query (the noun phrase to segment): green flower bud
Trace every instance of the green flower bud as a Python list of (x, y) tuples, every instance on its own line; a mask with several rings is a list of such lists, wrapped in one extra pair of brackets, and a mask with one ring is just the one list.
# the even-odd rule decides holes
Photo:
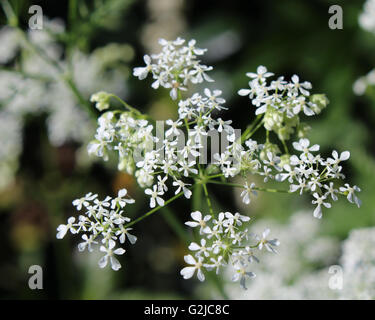
[(294, 133), (294, 129), (293, 128), (288, 126), (285, 126), (277, 130), (277, 134), (279, 139), (282, 140), (289, 140), (291, 135), (292, 134)]
[(92, 95), (90, 99), (91, 102), (95, 102), (96, 103), (95, 107), (100, 111), (102, 111), (108, 109), (110, 105), (109, 102), (110, 98), (110, 94), (106, 93), (108, 92), (101, 91)]
[(318, 114), (328, 105), (329, 101), (325, 94), (313, 94), (315, 95), (311, 95), (310, 100), (313, 104), (313, 106), (311, 106), (311, 109), (315, 112), (313, 113)]
[(308, 124), (304, 123), (300, 123), (300, 125), (298, 127), (297, 132), (298, 138), (303, 138), (307, 137), (308, 133), (311, 129), (311, 128)]
[(269, 152), (273, 152), (271, 153), (276, 154), (280, 153), (280, 149), (279, 149), (278, 145), (267, 142), (266, 144), (265, 142), (264, 149), (260, 152), (260, 156), (261, 160), (266, 160), (267, 158), (267, 153)]
[(216, 174), (220, 172), (220, 168), (217, 165), (211, 164), (209, 165), (208, 166), (206, 170), (207, 174), (210, 175)]
[(280, 158), (280, 162), (279, 166), (282, 167), (283, 167), (288, 164), (289, 166), (290, 164), (290, 155), (286, 154), (282, 155)]

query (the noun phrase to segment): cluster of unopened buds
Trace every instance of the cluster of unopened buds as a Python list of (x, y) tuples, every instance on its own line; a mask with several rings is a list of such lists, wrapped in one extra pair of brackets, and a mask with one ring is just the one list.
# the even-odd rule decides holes
[[(196, 270), (199, 281), (205, 279), (202, 269), (219, 271), (222, 266), (232, 266), (234, 271), (233, 281), (239, 281), (245, 289), (245, 279), (256, 276), (248, 268), (251, 261), (259, 261), (255, 253), (264, 247), (271, 252), (276, 252), (274, 247), (280, 244), (276, 239), (268, 239), (269, 229), (265, 230), (261, 236), (252, 236), (248, 229), (249, 217), (228, 212), (214, 213), (209, 196), (207, 185), (212, 184), (240, 188), (243, 201), (247, 205), (258, 192), (311, 193), (315, 207), (314, 217), (322, 218), (322, 207), (331, 208), (330, 200), (337, 201), (339, 195), (346, 196), (350, 203), (361, 204), (355, 193), (361, 191), (357, 186), (341, 185), (337, 182), (345, 178), (342, 172), (342, 162), (348, 160), (350, 153), (333, 151), (331, 157), (324, 159), (318, 152), (319, 146), (311, 143), (306, 137), (310, 127), (299, 119), (302, 115), (312, 116), (320, 113), (329, 102), (323, 94), (310, 95), (311, 83), (302, 81), (295, 74), (289, 82), (282, 77), (269, 81), (273, 74), (263, 66), (259, 66), (256, 73), (246, 73), (250, 80), (248, 89), (241, 89), (238, 93), (243, 96), (248, 96), (255, 107), (255, 119), (242, 134), (231, 126), (232, 121), (214, 117), (214, 113), (227, 109), (220, 90), (206, 88), (202, 93), (194, 93), (182, 99), (182, 92), (187, 91), (192, 84), (214, 81), (205, 73), (213, 68), (201, 64), (198, 58), (207, 50), (196, 48), (194, 39), (185, 44), (185, 40), (179, 38), (174, 41), (159, 40), (163, 50), (159, 54), (143, 57), (147, 66), (134, 68), (134, 75), (143, 81), (149, 74), (153, 77), (152, 89), (163, 87), (169, 89), (171, 98), (178, 101), (178, 118), (165, 120), (161, 125), (112, 94), (100, 92), (91, 97), (100, 111), (105, 111), (99, 118), (95, 139), (88, 145), (88, 152), (107, 160), (111, 154), (118, 154), (118, 170), (133, 174), (149, 199), (150, 211), (138, 218), (137, 222), (182, 196), (189, 199), (197, 192), (204, 192), (209, 213), (203, 216), (199, 210), (190, 214), (193, 220), (186, 223), (190, 227), (199, 227), (199, 233), (189, 247), (193, 254), (185, 255), (185, 260), (189, 265), (180, 272), (185, 279), (191, 278)], [(127, 232), (128, 220), (122, 216), (122, 206), (116, 204), (109, 209), (109, 199), (98, 205), (86, 206), (87, 200), (81, 200), (86, 208), (95, 208), (96, 215), (88, 211), (87, 217), (78, 219), (84, 227), (95, 225), (91, 235), (104, 234), (102, 250), (107, 252), (106, 257), (112, 257), (116, 252), (113, 248), (123, 229)], [(264, 183), (273, 180), (289, 184), (288, 188), (283, 190), (269, 189), (246, 180), (242, 183), (230, 183), (231, 178), (238, 175), (246, 177), (250, 174), (262, 176)], [(72, 221), (66, 226), (60, 226), (58, 237), (68, 230), (84, 230)], [(262, 127), (266, 132), (265, 143), (259, 143), (251, 138)], [(109, 110), (112, 98), (122, 103), (126, 110)], [(297, 140), (291, 143), (297, 154), (290, 154), (287, 142), (293, 138)], [(211, 150), (212, 158), (207, 160), (207, 149)], [(166, 199), (167, 194), (171, 193), (172, 188), (172, 197)], [(95, 220), (87, 222), (91, 216)], [(222, 140), (218, 142), (218, 135)]]

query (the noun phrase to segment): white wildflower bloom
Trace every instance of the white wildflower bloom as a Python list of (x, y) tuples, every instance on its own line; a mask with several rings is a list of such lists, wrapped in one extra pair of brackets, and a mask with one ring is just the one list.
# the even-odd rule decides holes
[(113, 255), (121, 255), (126, 251), (122, 248), (113, 249), (118, 244), (123, 244), (127, 238), (131, 244), (135, 244), (137, 237), (128, 232), (133, 229), (129, 227), (125, 224), (130, 222), (130, 218), (124, 216), (124, 212), (120, 209), (124, 207), (126, 203), (134, 203), (133, 199), (125, 198), (127, 190), (122, 188), (118, 193), (117, 197), (113, 199), (108, 196), (103, 200), (99, 200), (97, 194), (89, 193), (79, 199), (75, 200), (73, 204), (77, 210), (81, 210), (83, 205), (86, 209), (84, 215), (80, 215), (77, 222), (75, 217), (69, 217), (67, 225), (61, 224), (57, 229), (57, 238), (62, 239), (69, 231), (73, 234), (80, 234), (83, 241), (78, 244), (78, 250), (83, 251), (87, 248), (90, 253), (94, 251), (94, 245), (98, 244), (100, 236), (102, 244), (99, 249), (107, 254), (100, 259), (99, 264), (101, 268), (105, 267), (110, 260), (112, 270), (118, 270), (122, 267), (119, 262)]
[(327, 161), (329, 164), (334, 165), (338, 165), (341, 161), (345, 161), (349, 159), (350, 157), (350, 153), (349, 151), (345, 151), (343, 152), (339, 155), (337, 151), (335, 149), (332, 153), (332, 157), (334, 158), (328, 158)]
[(145, 194), (151, 196), (150, 201), (150, 207), (153, 208), (156, 206), (156, 202), (159, 206), (163, 206), (164, 205), (164, 201), (160, 196), (164, 194), (164, 192), (158, 189), (157, 185), (154, 185), (152, 190), (149, 188), (145, 190)]
[(149, 56), (145, 54), (144, 59), (146, 66), (134, 68), (133, 75), (137, 77), (141, 80), (145, 79), (150, 72), (155, 81), (152, 86), (155, 90), (160, 86), (171, 89), (170, 94), (172, 99), (176, 100), (180, 91), (186, 91), (186, 86), (189, 82), (194, 83), (200, 83), (204, 81), (212, 82), (213, 80), (205, 73), (213, 68), (201, 64), (197, 57), (203, 54), (207, 50), (195, 48), (195, 39), (189, 41), (187, 46), (184, 46), (186, 40), (179, 38), (173, 41), (168, 41), (162, 38), (158, 43), (163, 47), (160, 53)]
[(197, 276), (200, 281), (204, 281), (205, 277), (201, 269), (203, 265), (202, 260), (203, 262), (202, 258), (195, 259), (192, 255), (186, 255), (184, 258), (185, 262), (191, 266), (183, 268), (180, 272), (184, 279), (188, 279), (192, 278), (195, 272), (196, 270), (197, 272)]
[(347, 198), (349, 202), (354, 203), (359, 207), (361, 206), (361, 201), (355, 194), (355, 192), (360, 192), (361, 190), (359, 187), (355, 186), (351, 187), (350, 185), (346, 183), (343, 188), (341, 186), (339, 190), (343, 193), (347, 195)]
[(243, 265), (238, 263), (234, 267), (234, 273), (232, 277), (232, 281), (235, 282), (239, 281), (241, 286), (244, 290), (247, 290), (246, 283), (246, 279), (249, 278), (249, 279), (257, 277), (256, 276), (256, 274), (252, 272), (248, 271), (246, 271), (246, 266)]
[(95, 241), (94, 240), (94, 236), (92, 235), (88, 237), (87, 234), (83, 234), (82, 237), (82, 238), (84, 241), (78, 244), (78, 250), (80, 251), (84, 251), (87, 246), (88, 252), (93, 252), (92, 244), (96, 244), (99, 242)]
[(375, 13), (375, 1), (373, 0), (367, 0), (364, 4), (363, 8), (363, 12), (360, 14), (359, 19), (359, 23), (362, 28), (366, 30), (375, 34), (375, 17), (374, 19)]
[(118, 196), (111, 201), (111, 208), (114, 209), (115, 209), (117, 205), (121, 207), (123, 209), (128, 202), (130, 204), (135, 202), (135, 200), (130, 198), (125, 198), (127, 194), (127, 190), (125, 188), (118, 190)]
[(74, 200), (72, 203), (76, 208), (77, 210), (81, 210), (82, 209), (82, 205), (86, 207), (86, 209), (89, 205), (89, 201), (93, 200), (98, 196), (94, 194), (91, 193), (91, 192), (87, 194), (83, 197), (79, 199)]
[(115, 241), (111, 240), (108, 241), (108, 247), (102, 246), (101, 246), (99, 251), (107, 253), (102, 257), (98, 263), (100, 268), (104, 268), (107, 264), (109, 259), (111, 266), (111, 268), (116, 271), (120, 269), (121, 265), (115, 256), (116, 255), (121, 255), (125, 253), (125, 250), (122, 248), (118, 248), (114, 250), (113, 250), (115, 246)]
[(331, 204), (323, 201), (327, 199), (326, 198), (324, 195), (320, 197), (318, 193), (314, 193), (313, 196), (315, 199), (316, 200), (312, 200), (312, 203), (317, 205), (313, 213), (314, 217), (319, 218), (319, 220), (322, 216), (322, 205), (326, 207), (326, 208), (330, 208), (331, 206)]
[(175, 192), (175, 194), (177, 194), (181, 192), (181, 190), (183, 191), (184, 195), (187, 199), (191, 199), (190, 198), (192, 194), (191, 190), (186, 187), (186, 186), (190, 184), (187, 184), (180, 180), (177, 180), (173, 182), (173, 186), (177, 186), (178, 187)]
[(277, 246), (280, 244), (278, 240), (276, 239), (269, 240), (267, 238), (270, 232), (270, 228), (269, 230), (268, 228), (264, 230), (261, 237), (257, 236), (256, 238), (258, 241), (258, 247), (261, 251), (264, 246), (268, 251), (275, 253), (278, 252), (272, 247)]
[[(201, 56), (207, 50), (196, 47), (196, 41), (179, 38), (170, 41), (160, 38), (161, 52), (144, 56), (145, 66), (133, 69), (133, 74), (141, 80), (145, 79), (149, 74), (152, 78), (151, 87), (155, 89), (167, 88), (170, 96), (176, 103), (178, 114), (177, 119), (168, 119), (163, 124), (167, 129), (160, 134), (158, 124), (154, 127), (141, 112), (124, 102), (127, 110), (105, 111), (99, 118), (95, 138), (88, 146), (88, 152), (106, 160), (114, 153), (118, 158), (118, 169), (136, 177), (138, 184), (150, 198), (151, 213), (159, 210), (161, 206), (178, 198), (183, 194), (187, 199), (191, 199), (194, 184), (203, 184), (210, 213), (205, 215), (200, 211), (191, 212), (191, 221), (184, 222), (187, 226), (199, 229), (198, 238), (188, 246), (191, 253), (185, 256), (185, 262), (189, 265), (181, 270), (181, 275), (186, 279), (192, 278), (196, 271), (199, 281), (205, 280), (203, 269), (220, 271), (229, 265), (234, 274), (232, 279), (246, 289), (246, 279), (255, 277), (255, 273), (248, 271), (250, 263), (261, 261), (260, 254), (276, 253), (277, 239), (269, 239), (270, 228), (266, 227), (260, 237), (249, 232), (250, 218), (237, 212), (220, 212), (216, 215), (211, 204), (206, 186), (212, 183), (240, 187), (242, 201), (249, 205), (251, 194), (256, 195), (256, 191), (311, 194), (315, 206), (314, 217), (322, 217), (322, 206), (330, 208), (329, 197), (336, 201), (339, 196), (346, 196), (349, 201), (359, 205), (360, 201), (355, 194), (361, 189), (346, 184), (340, 188), (337, 181), (345, 178), (340, 162), (348, 159), (350, 154), (347, 150), (340, 154), (333, 150), (332, 157), (325, 159), (318, 153), (320, 148), (317, 144), (311, 145), (306, 137), (309, 127), (301, 121), (303, 117), (317, 115), (327, 106), (329, 100), (322, 94), (310, 94), (312, 84), (294, 75), (289, 81), (280, 75), (276, 80), (269, 79), (275, 75), (264, 66), (259, 66), (256, 71), (245, 74), (250, 78), (248, 89), (241, 89), (238, 93), (249, 97), (256, 116), (254, 120), (240, 136), (232, 125), (232, 121), (216, 117), (215, 112), (226, 109), (221, 90), (203, 87), (203, 93), (196, 92), (185, 98), (185, 93), (192, 84), (213, 81), (207, 74), (213, 67), (201, 65)], [(95, 243), (101, 241), (100, 250), (106, 253), (99, 263), (102, 268), (110, 262), (113, 269), (118, 270), (121, 266), (113, 255), (125, 253), (123, 248), (115, 249), (116, 244), (135, 243), (138, 238), (131, 234), (133, 223), (143, 220), (143, 216), (132, 223), (124, 213), (126, 205), (135, 202), (127, 196), (127, 191), (123, 188), (114, 199), (108, 196), (102, 200), (91, 194), (72, 202), (79, 211), (84, 207), (85, 214), (59, 227), (57, 237), (62, 238), (68, 232), (85, 234), (78, 250), (92, 250)], [(264, 183), (274, 180), (287, 186), (280, 189), (257, 186), (253, 183), (229, 183), (229, 177), (245, 177), (249, 174), (261, 176)], [(91, 97), (100, 111), (110, 109), (109, 98), (116, 96), (100, 91)], [(251, 139), (259, 128), (267, 131), (266, 139), (263, 144)], [(211, 131), (219, 132), (222, 143), (219, 149), (215, 149)], [(205, 164), (201, 161), (210, 147), (214, 155)], [(165, 202), (163, 197), (170, 189), (176, 194)]]
[(304, 139), (300, 139), (299, 142), (293, 142), (293, 147), (298, 151), (304, 152), (302, 153), (307, 156), (312, 154), (309, 152), (314, 152), (319, 151), (320, 147), (316, 144), (312, 146), (310, 146), (310, 142), (308, 139), (302, 138)]
[(200, 234), (209, 233), (211, 232), (211, 228), (206, 224), (211, 218), (210, 214), (203, 217), (201, 212), (199, 211), (195, 211), (191, 213), (191, 218), (192, 216), (193, 221), (191, 221), (185, 222), (185, 224), (191, 227), (200, 227)]
[(258, 193), (254, 190), (255, 184), (256, 183), (252, 183), (249, 185), (247, 181), (244, 186), (244, 189), (241, 194), (242, 199), (245, 204), (249, 204), (251, 200), (250, 196), (251, 194), (251, 193), (256, 196), (257, 194)]
[(69, 230), (72, 234), (75, 234), (77, 232), (74, 226), (75, 218), (76, 217), (70, 217), (67, 222), (68, 222), (66, 225), (62, 224), (59, 225), (57, 229), (58, 232), (56, 236), (58, 238), (56, 239), (60, 239), (64, 238), (64, 237)]
[(257, 69), (257, 73), (254, 73), (250, 72), (246, 73), (246, 76), (250, 77), (248, 78), (256, 79), (261, 82), (265, 80), (266, 78), (275, 75), (271, 72), (268, 72), (266, 67), (262, 66), (259, 66)]
[(248, 225), (250, 218), (239, 213), (219, 212), (217, 219), (207, 215), (203, 220), (201, 212), (192, 212), (193, 221), (186, 222), (187, 225), (193, 228), (200, 226), (211, 228), (209, 233), (200, 232), (201, 237), (200, 242), (193, 242), (188, 246), (192, 253), (185, 257), (185, 261), (191, 265), (182, 269), (181, 273), (185, 279), (191, 278), (194, 274), (196, 270), (200, 270), (202, 266), (209, 271), (216, 269), (217, 275), (222, 267), (232, 266), (233, 273), (232, 278), (233, 281), (239, 281), (241, 286), (246, 290), (245, 279), (255, 277), (254, 273), (246, 270), (247, 264), (253, 261), (260, 261), (255, 255), (253, 250), (261, 250), (264, 245), (269, 252), (276, 252), (273, 247), (279, 245), (278, 239), (268, 240), (267, 237), (269, 231), (265, 231), (262, 238), (255, 237), (250, 234), (250, 238), (258, 242), (250, 246), (245, 244), (249, 241), (248, 228), (242, 229), (243, 225)]

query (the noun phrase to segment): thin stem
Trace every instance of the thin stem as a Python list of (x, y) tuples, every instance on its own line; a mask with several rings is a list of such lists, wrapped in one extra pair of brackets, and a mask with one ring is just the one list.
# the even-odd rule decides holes
[(259, 120), (261, 120), (262, 116), (263, 115), (258, 115), (253, 121), (246, 129), (242, 135), (241, 136), (241, 141), (242, 143), (245, 139), (246, 140), (247, 135), (250, 133), (253, 128), (257, 125)]
[(289, 155), (289, 151), (285, 141), (284, 139), (281, 139), (285, 152), (285, 153)]
[(202, 183), (203, 188), (207, 203), (211, 215), (214, 215), (214, 212), (212, 207), (211, 200), (210, 200), (207, 188), (206, 183)]
[(250, 133), (247, 137), (246, 136), (244, 140), (246, 140), (250, 138), (263, 124), (263, 120), (261, 121), (260, 121), (256, 127), (255, 127), (253, 131), (250, 132)]
[(131, 106), (123, 100), (117, 96), (113, 94), (108, 95), (112, 98), (116, 99), (118, 101), (123, 105), (130, 111), (138, 115), (139, 116), (143, 117), (146, 115), (144, 115), (137, 109)]

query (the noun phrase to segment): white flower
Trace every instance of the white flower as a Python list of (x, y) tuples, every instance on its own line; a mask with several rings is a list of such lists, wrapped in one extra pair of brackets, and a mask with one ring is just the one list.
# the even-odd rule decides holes
[(251, 193), (255, 195), (256, 197), (257, 193), (254, 189), (255, 185), (255, 183), (251, 183), (249, 187), (247, 181), (244, 186), (244, 189), (241, 194), (242, 199), (245, 204), (249, 204), (251, 200), (250, 195)]
[(200, 281), (204, 281), (205, 277), (201, 269), (203, 265), (202, 260), (203, 259), (199, 257), (197, 261), (192, 255), (185, 255), (184, 259), (186, 263), (191, 265), (193, 266), (186, 267), (182, 269), (180, 273), (183, 277), (185, 279), (190, 279), (194, 274), (197, 269), (197, 276)]
[(124, 188), (118, 191), (118, 196), (111, 201), (112, 206), (111, 207), (113, 210), (118, 204), (123, 209), (128, 202), (130, 204), (135, 202), (135, 199), (125, 198), (127, 194), (127, 189)]
[(269, 72), (267, 72), (267, 68), (263, 66), (258, 66), (257, 71), (257, 73), (254, 73), (250, 72), (246, 73), (246, 76), (251, 77), (249, 78), (257, 79), (257, 80), (262, 82), (265, 81), (266, 78), (274, 75), (273, 73)]
[(361, 205), (361, 200), (356, 196), (354, 192), (360, 192), (361, 190), (360, 188), (356, 186), (350, 187), (350, 185), (346, 183), (344, 186), (345, 187), (340, 187), (340, 191), (347, 195), (347, 198), (349, 202), (354, 203), (358, 206), (358, 209)]
[(176, 136), (180, 135), (180, 131), (179, 131), (178, 127), (182, 125), (182, 122), (180, 121), (174, 121), (170, 119), (168, 119), (167, 121), (166, 119), (166, 124), (172, 127), (165, 132), (165, 136), (168, 137), (172, 134), (174, 134)]
[(333, 182), (330, 182), (328, 186), (326, 183), (323, 187), (326, 189), (327, 189), (327, 194), (326, 192), (325, 196), (330, 195), (331, 195), (332, 200), (336, 201), (338, 200), (338, 196), (337, 198), (336, 193), (338, 193), (338, 190), (334, 188), (334, 186)]
[(312, 200), (313, 205), (314, 204), (317, 204), (317, 206), (314, 211), (313, 213), (314, 217), (318, 218), (319, 220), (322, 216), (322, 209), (321, 207), (322, 205), (326, 207), (327, 208), (331, 208), (331, 204), (323, 201), (326, 200), (326, 196), (322, 195), (321, 197), (318, 193), (314, 193), (313, 195), (316, 200)]
[(75, 222), (75, 218), (74, 217), (70, 217), (67, 222), (69, 223), (65, 225), (64, 224), (60, 224), (57, 229), (58, 232), (56, 236), (57, 239), (62, 239), (66, 234), (69, 230), (72, 234), (78, 233), (77, 232), (73, 226), (74, 222)]
[(185, 197), (189, 200), (192, 194), (192, 191), (190, 189), (186, 188), (187, 185), (191, 185), (189, 184), (187, 184), (180, 180), (177, 180), (172, 183), (173, 185), (178, 187), (175, 192), (176, 195), (181, 192), (181, 188), (183, 192)]
[(193, 242), (188, 246), (189, 250), (193, 251), (197, 251), (196, 256), (201, 256), (202, 254), (207, 257), (209, 256), (209, 252), (211, 249), (210, 247), (206, 247), (206, 240), (201, 238), (200, 245), (195, 242)]
[(216, 268), (216, 273), (218, 276), (220, 269), (220, 267), (224, 265), (226, 263), (223, 260), (223, 256), (218, 256), (217, 259), (213, 258), (210, 258), (211, 264), (204, 264), (204, 267), (209, 270), (213, 270), (211, 269)]
[(303, 95), (308, 96), (309, 96), (309, 92), (308, 90), (312, 88), (312, 87), (311, 83), (306, 81), (302, 83), (299, 82), (299, 78), (297, 75), (293, 75), (292, 78), (293, 85), (293, 89), (295, 89), (298, 93), (298, 89)]
[(327, 158), (327, 162), (332, 165), (336, 165), (340, 163), (341, 161), (345, 161), (349, 159), (350, 157), (350, 153), (349, 151), (345, 151), (340, 154), (340, 157), (338, 154), (336, 150), (335, 149), (332, 153), (333, 158)]
[(153, 185), (153, 190), (149, 189), (149, 188), (145, 190), (145, 194), (149, 195), (151, 196), (150, 203), (150, 207), (153, 208), (156, 206), (156, 201), (160, 207), (164, 205), (164, 200), (160, 197), (159, 196), (164, 194), (164, 192), (159, 190), (158, 189), (157, 185)]
[(139, 80), (142, 80), (146, 78), (148, 74), (148, 73), (152, 71), (151, 59), (150, 56), (146, 55), (145, 54), (143, 58), (146, 65), (145, 67), (138, 67), (134, 68), (133, 73), (134, 76), (138, 77)]
[(82, 209), (82, 205), (86, 207), (86, 209), (89, 205), (89, 201), (90, 201), (94, 200), (97, 196), (96, 194), (92, 194), (91, 192), (89, 193), (88, 193), (83, 197), (79, 199), (74, 200), (72, 203), (77, 209), (77, 210), (81, 210)]
[(211, 232), (211, 230), (209, 226), (205, 223), (211, 219), (211, 216), (209, 215), (204, 216), (202, 220), (202, 213), (199, 211), (195, 211), (191, 213), (191, 218), (192, 216), (193, 221), (189, 221), (184, 223), (189, 226), (194, 228), (195, 227), (200, 226), (200, 234), (209, 233)]
[(120, 269), (121, 265), (117, 259), (114, 255), (121, 255), (125, 253), (125, 250), (122, 248), (118, 248), (114, 250), (113, 249), (115, 246), (115, 242), (111, 238), (108, 242), (108, 247), (102, 246), (100, 247), (100, 251), (106, 253), (106, 255), (101, 258), (98, 264), (100, 268), (104, 268), (107, 264), (109, 258), (111, 265), (112, 269), (116, 271)]
[(311, 155), (312, 156), (310, 152), (313, 151), (313, 152), (318, 151), (319, 151), (320, 147), (316, 144), (310, 147), (310, 142), (308, 139), (304, 138), (303, 138), (298, 141), (300, 142), (293, 142), (293, 146), (297, 151), (301, 151), (302, 152), (307, 156)]
[(132, 230), (132, 228), (125, 228), (122, 224), (120, 227), (120, 230), (116, 231), (116, 236), (119, 236), (120, 234), (119, 241), (120, 239), (120, 243), (125, 243), (126, 238), (128, 238), (128, 239), (131, 244), (135, 244), (136, 240), (137, 242), (137, 237), (129, 233), (130, 230)]
[(276, 239), (268, 240), (267, 238), (270, 232), (270, 228), (269, 230), (268, 228), (263, 231), (261, 239), (258, 235), (256, 238), (258, 241), (259, 242), (258, 245), (259, 250), (262, 250), (263, 246), (269, 251), (274, 253), (278, 252), (273, 248), (273, 246), (277, 246), (281, 243)]
[(94, 241), (94, 237), (92, 235), (89, 237), (88, 238), (87, 234), (83, 234), (82, 237), (82, 239), (85, 241), (78, 244), (78, 250), (80, 251), (84, 251), (87, 246), (89, 252), (92, 252), (93, 250), (92, 246), (91, 246), (93, 243), (98, 244), (96, 243), (98, 242)]
[(106, 207), (110, 207), (110, 202), (111, 198), (112, 197), (108, 196), (107, 195), (105, 199), (101, 201), (97, 199), (94, 200), (95, 208)]
[(246, 285), (246, 278), (255, 278), (256, 276), (256, 274), (255, 273), (246, 271), (246, 266), (244, 266), (240, 264), (236, 264), (234, 267), (235, 272), (232, 278), (233, 283), (234, 282), (238, 282), (236, 281), (240, 280), (240, 284), (243, 289), (246, 290), (247, 290)]
[(233, 214), (229, 212), (225, 212), (225, 216), (227, 219), (223, 226), (225, 226), (229, 224), (232, 225), (236, 225), (241, 226), (242, 224), (242, 222), (246, 222), (250, 221), (250, 217), (242, 215), (241, 216), (238, 212), (233, 215)]

